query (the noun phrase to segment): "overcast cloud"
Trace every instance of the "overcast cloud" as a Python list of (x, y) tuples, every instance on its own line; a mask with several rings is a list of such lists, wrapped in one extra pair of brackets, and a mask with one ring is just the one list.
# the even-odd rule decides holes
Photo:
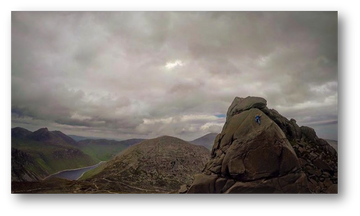
[(190, 140), (212, 132), (220, 132), (225, 119), (225, 114), (234, 97), (261, 96), (268, 100), (268, 108), (274, 108), (288, 118), (295, 118), (299, 125), (307, 125), (315, 128), (319, 136), (324, 138), (337, 139), (337, 99), (338, 95), (337, 62), (337, 12), (331, 12), (96, 12), (12, 12), (12, 127), (19, 126), (32, 130), (47, 126), (51, 130), (60, 130), (68, 134), (125, 139), (134, 137), (151, 138), (166, 134)]

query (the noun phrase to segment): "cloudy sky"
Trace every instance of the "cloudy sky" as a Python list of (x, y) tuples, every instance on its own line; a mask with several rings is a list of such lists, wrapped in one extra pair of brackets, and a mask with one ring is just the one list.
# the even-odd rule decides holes
[(298, 124), (314, 127), (319, 137), (337, 139), (338, 64), (337, 55), (337, 12), (331, 12), (97, 12), (12, 12), (12, 127), (21, 126), (33, 131), (41, 127), (47, 127), (51, 130), (60, 130), (68, 134), (97, 137), (124, 139), (136, 137), (151, 138), (163, 135), (170, 135), (190, 140), (212, 132), (220, 132), (225, 120), (225, 114), (234, 97), (260, 96), (268, 100), (268, 108), (274, 108), (286, 117), (296, 119)]

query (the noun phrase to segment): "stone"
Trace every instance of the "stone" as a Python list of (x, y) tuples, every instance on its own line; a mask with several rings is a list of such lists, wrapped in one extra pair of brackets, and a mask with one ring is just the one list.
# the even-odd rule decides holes
[(213, 166), (208, 170), (210, 171), (217, 174), (220, 173), (221, 173), (221, 165), (217, 165), (219, 166)]
[(337, 194), (338, 192), (338, 185), (336, 184), (334, 184), (330, 186), (326, 191), (327, 193), (332, 194)]
[(264, 184), (260, 182), (239, 182), (241, 181), (237, 182), (230, 188), (225, 192), (226, 194), (235, 193), (273, 193), (276, 191), (276, 187), (274, 185), (270, 184)]
[(301, 167), (303, 167), (307, 165), (308, 163), (305, 159), (301, 158), (299, 158), (299, 162)]
[(295, 158), (294, 155), (290, 148), (282, 148), (281, 161), (280, 167), (279, 171), (280, 175), (283, 175), (290, 172), (291, 170), (300, 168), (300, 164), (298, 163), (298, 159), (295, 155)]
[(231, 117), (243, 111), (253, 108), (257, 108), (261, 109), (266, 107), (267, 103), (267, 102), (264, 98), (258, 97), (250, 97), (242, 98), (236, 97), (230, 106), (227, 113), (227, 118)]
[(324, 181), (324, 185), (325, 187), (329, 187), (334, 184), (333, 183), (329, 178), (328, 178), (327, 177)]
[(327, 171), (333, 171), (333, 169), (324, 161), (318, 158), (317, 159), (313, 161), (313, 163), (314, 165), (322, 170)]
[(220, 193), (224, 187), (227, 182), (227, 179), (225, 178), (218, 178), (215, 183), (215, 191), (216, 193)]
[(319, 156), (313, 152), (311, 152), (308, 156), (310, 160), (314, 160)]
[[(197, 176), (190, 187), (192, 193), (201, 193), (213, 191), (213, 193), (324, 193), (338, 180), (335, 174), (337, 170), (337, 155), (328, 149), (328, 143), (317, 137), (314, 129), (305, 126), (299, 127), (294, 119), (289, 120), (275, 110), (266, 108), (266, 99), (255, 97), (240, 98), (236, 97), (228, 110), (226, 121), (220, 134), (216, 137), (212, 152), (210, 161), (206, 164), (206, 168), (201, 177)], [(261, 124), (255, 123), (255, 116), (261, 115)]]
[(215, 191), (215, 182), (218, 177), (217, 175), (213, 175), (197, 174), (195, 177), (193, 184), (189, 188), (187, 193), (214, 193)]
[(318, 187), (318, 183), (313, 179), (310, 179), (308, 182), (308, 186), (310, 191), (313, 192), (315, 192)]
[(223, 193), (227, 191), (230, 187), (234, 185), (236, 181), (233, 179), (227, 179), (226, 183), (225, 184), (221, 190), (221, 193)]
[(244, 174), (246, 170), (245, 169), (244, 163), (241, 157), (239, 157), (232, 159), (229, 163), (228, 167), (229, 171), (229, 174), (233, 176), (236, 176)]
[(180, 190), (179, 188), (179, 193), (186, 193), (187, 191), (187, 186), (185, 185), (181, 185)]
[(317, 143), (316, 142), (317, 137), (314, 129), (306, 126), (301, 126), (300, 129), (301, 129), (302, 137), (303, 137), (309, 141), (313, 143)]

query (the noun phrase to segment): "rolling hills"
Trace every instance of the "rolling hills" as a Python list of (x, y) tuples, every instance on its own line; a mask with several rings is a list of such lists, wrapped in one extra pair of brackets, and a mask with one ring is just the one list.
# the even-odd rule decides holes
[(132, 139), (120, 141), (102, 139), (92, 140), (82, 140), (78, 142), (60, 131), (50, 131), (46, 128), (41, 128), (33, 132), (23, 128), (17, 127), (11, 129), (12, 141), (11, 157), (12, 163), (12, 181), (37, 181), (61, 170), (78, 168), (93, 165), (99, 162), (108, 160), (126, 148), (134, 144), (142, 141), (142, 139)]

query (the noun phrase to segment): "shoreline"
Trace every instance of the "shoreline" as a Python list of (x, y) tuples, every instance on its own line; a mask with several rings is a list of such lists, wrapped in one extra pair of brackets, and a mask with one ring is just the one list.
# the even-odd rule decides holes
[[(99, 165), (104, 162), (107, 162), (105, 161), (100, 161), (99, 163), (89, 166), (77, 168), (71, 169), (62, 170), (52, 174), (42, 179), (43, 180), (45, 180), (49, 178), (62, 172), (69, 171), (73, 171), (87, 168), (92, 167), (98, 165)], [(79, 177), (80, 178), (83, 174)]]

